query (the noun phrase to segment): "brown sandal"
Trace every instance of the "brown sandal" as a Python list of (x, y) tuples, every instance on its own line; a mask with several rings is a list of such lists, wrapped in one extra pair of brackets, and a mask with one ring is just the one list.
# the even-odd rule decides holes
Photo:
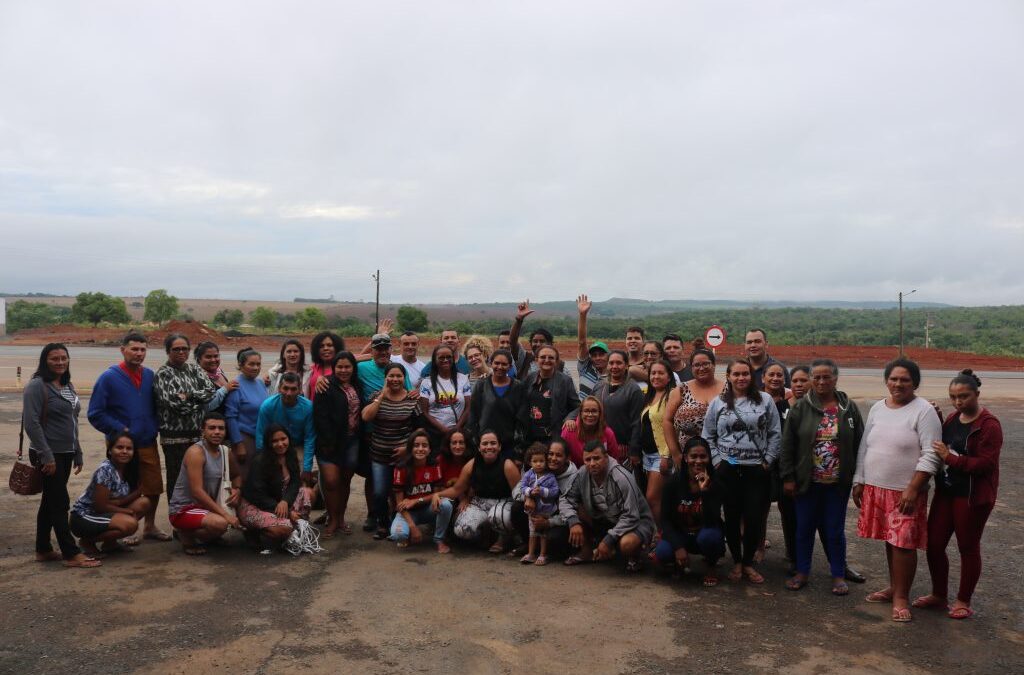
[(84, 559), (78, 560), (74, 559), (66, 560), (63, 563), (64, 567), (71, 568), (94, 568), (102, 566), (102, 561), (89, 557), (85, 557)]

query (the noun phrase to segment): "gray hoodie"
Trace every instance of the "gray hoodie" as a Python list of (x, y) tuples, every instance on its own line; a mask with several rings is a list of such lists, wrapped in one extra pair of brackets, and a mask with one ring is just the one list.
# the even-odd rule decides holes
[[(587, 469), (581, 469), (576, 473), (567, 490), (563, 491), (560, 496), (559, 513), (569, 527), (580, 523), (579, 512), (583, 513), (591, 520), (611, 525), (604, 539), (606, 545), (615, 546), (621, 537), (633, 531), (645, 542), (650, 542), (656, 531), (656, 525), (648, 504), (631, 473), (609, 455), (608, 460), (608, 472), (602, 485), (597, 485)], [(595, 496), (603, 497), (604, 509), (595, 500)]]
[(43, 464), (54, 462), (54, 453), (67, 454), (74, 454), (75, 466), (81, 466), (83, 459), (78, 436), (78, 419), (81, 408), (81, 403), (76, 394), (73, 402), (66, 399), (49, 383), (44, 382), (41, 377), (33, 377), (25, 387), (23, 394), (23, 415), (25, 431), (30, 440), (29, 448), (37, 454), (39, 462)]

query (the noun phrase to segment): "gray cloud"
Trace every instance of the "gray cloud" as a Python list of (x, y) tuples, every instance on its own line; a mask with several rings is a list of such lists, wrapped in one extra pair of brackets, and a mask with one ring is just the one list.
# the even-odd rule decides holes
[(884, 299), (917, 287), (919, 299), (974, 304), (1021, 302), (1024, 284), (1015, 272), (1024, 243), (1020, 118), (1024, 120), (1024, 85), (1016, 72), (1024, 57), (1020, 4), (931, 2), (623, 3), (410, 4), (186, 2), (169, 5), (102, 3), (57, 8), (7, 2), (0, 10), (0, 225), (10, 257), (0, 275), (3, 290), (141, 292), (162, 286), (181, 296), (288, 298), (302, 296), (370, 297), (372, 270), (382, 268), (387, 301), (472, 301), (568, 298), (583, 290), (595, 297), (786, 299)]

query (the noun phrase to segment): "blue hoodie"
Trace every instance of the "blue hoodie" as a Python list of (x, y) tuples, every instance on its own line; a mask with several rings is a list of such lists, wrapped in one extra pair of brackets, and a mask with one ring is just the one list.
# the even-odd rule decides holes
[(93, 427), (105, 435), (120, 432), (127, 428), (137, 449), (145, 447), (155, 447), (158, 429), (153, 391), (154, 374), (152, 370), (143, 367), (142, 385), (137, 389), (128, 376), (116, 363), (102, 373), (95, 383), (90, 399), (88, 410), (88, 418)]

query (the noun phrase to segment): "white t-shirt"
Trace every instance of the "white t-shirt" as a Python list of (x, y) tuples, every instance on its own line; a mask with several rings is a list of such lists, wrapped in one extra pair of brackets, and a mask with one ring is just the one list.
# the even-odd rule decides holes
[(406, 370), (413, 388), (419, 387), (421, 378), (421, 372), (427, 363), (418, 359), (412, 363), (406, 362), (400, 354), (390, 356), (390, 361), (394, 363), (398, 363), (404, 366)]
[(466, 405), (466, 398), (470, 396), (472, 391), (468, 376), (457, 372), (456, 382), (439, 377), (437, 379), (437, 393), (433, 390), (431, 381), (429, 377), (423, 379), (419, 389), (421, 397), (429, 402), (428, 411), (431, 416), (449, 429), (455, 426)]
[(943, 464), (931, 446), (933, 441), (942, 439), (941, 423), (932, 405), (922, 397), (917, 397), (909, 403), (897, 409), (888, 408), (884, 399), (874, 404), (870, 410), (859, 450), (854, 482), (892, 490), (904, 490), (917, 470), (934, 474)]

